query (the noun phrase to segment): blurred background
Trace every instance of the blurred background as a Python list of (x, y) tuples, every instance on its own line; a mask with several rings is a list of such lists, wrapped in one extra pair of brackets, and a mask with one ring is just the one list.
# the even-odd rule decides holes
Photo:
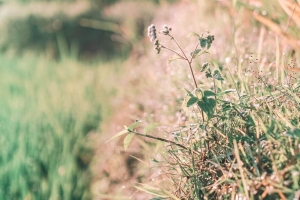
[[(232, 1), (240, 4), (234, 4), (230, 1), (186, 0), (30, 0), (1, 0), (0, 5), (0, 183), (0, 199), (49, 199), (53, 200), (62, 199), (144, 199), (134, 189), (127, 189), (134, 181), (143, 182), (145, 169), (139, 167), (132, 155), (141, 159), (151, 159), (140, 152), (140, 145), (149, 152), (145, 141), (137, 141), (129, 152), (122, 152), (122, 141), (104, 144), (111, 136), (121, 129), (124, 124), (129, 124), (137, 118), (146, 118), (151, 121), (157, 120), (164, 124), (176, 121), (176, 117), (163, 117), (155, 114), (156, 110), (162, 110), (164, 114), (177, 114), (173, 106), (178, 105), (182, 96), (177, 94), (183, 75), (175, 77), (171, 67), (166, 67), (166, 58), (171, 54), (163, 54), (161, 59), (157, 61), (155, 53), (146, 35), (148, 25), (154, 22), (160, 25), (167, 23), (175, 27), (176, 35), (185, 37), (191, 31), (202, 33), (208, 30), (217, 36), (217, 44), (212, 50), (211, 60), (218, 59), (221, 64), (228, 56), (234, 58), (234, 51), (241, 53), (255, 53), (262, 58), (261, 49), (257, 50), (261, 44), (253, 45), (250, 41), (256, 41), (263, 34), (264, 55), (272, 52), (274, 48), (272, 24), (276, 34), (276, 26), (288, 31), (280, 33), (287, 47), (285, 51), (293, 51), (295, 43), (299, 37), (296, 30), (286, 26), (289, 17), (278, 4), (272, 3), (266, 5), (265, 1)], [(262, 17), (276, 19), (275, 25), (260, 18), (255, 20), (252, 15), (253, 10), (259, 13), (267, 12)], [(150, 180), (153, 174), (149, 170), (145, 180)], [(271, 10), (279, 10), (272, 15)], [(275, 56), (268, 57), (271, 61)], [(239, 29), (233, 31), (233, 26)]]
[(145, 26), (151, 21), (155, 8), (167, 1), (129, 1), (107, 0), (86, 0), (82, 1), (70, 0), (5, 0), (0, 2), (0, 97), (0, 199), (75, 199), (92, 199), (90, 185), (93, 178), (90, 169), (90, 164), (94, 154), (92, 145), (88, 136), (93, 133), (99, 134), (101, 122), (109, 116), (111, 111), (110, 98), (113, 98), (114, 92), (112, 85), (116, 76), (119, 72), (122, 64), (131, 54), (134, 45), (144, 37)]

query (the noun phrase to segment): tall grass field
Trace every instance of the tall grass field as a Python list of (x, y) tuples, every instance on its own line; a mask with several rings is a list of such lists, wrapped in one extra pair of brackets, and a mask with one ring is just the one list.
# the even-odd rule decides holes
[[(56, 199), (72, 200), (79, 199), (90, 199), (89, 185), (91, 177), (89, 167), (92, 156), (92, 152), (87, 140), (89, 133), (98, 129), (103, 113), (108, 113), (107, 106), (104, 102), (105, 90), (105, 84), (107, 85), (108, 70), (107, 66), (90, 66), (70, 60), (59, 62), (52, 61), (32, 56), (26, 56), (19, 58), (0, 55), (0, 153), (0, 199)], [(113, 71), (114, 66), (110, 65), (109, 71)]]

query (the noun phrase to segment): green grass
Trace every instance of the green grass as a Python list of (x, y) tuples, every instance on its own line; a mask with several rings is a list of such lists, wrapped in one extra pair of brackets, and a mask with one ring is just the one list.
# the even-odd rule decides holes
[[(172, 49), (160, 42), (160, 37), (154, 44), (158, 51), (170, 50), (177, 55), (176, 59), (186, 61), (185, 66), (189, 69), (193, 79), (184, 79), (188, 84), (181, 83), (186, 92), (181, 105), (177, 103), (177, 109), (185, 118), (184, 123), (171, 130), (170, 137), (163, 137), (164, 130), (150, 132), (157, 126), (138, 121), (126, 127), (113, 138), (126, 135), (124, 142), (125, 151), (134, 137), (148, 138), (155, 142), (162, 141), (166, 144), (155, 156), (153, 168), (161, 169), (172, 184), (172, 193), (162, 189), (168, 184), (160, 184), (158, 188), (153, 188), (148, 185), (136, 183), (135, 188), (157, 197), (156, 199), (172, 198), (177, 200), (182, 199), (190, 200), (217, 199), (299, 199), (300, 189), (299, 173), (300, 169), (300, 100), (299, 96), (300, 92), (299, 75), (290, 70), (285, 70), (284, 66), (293, 65), (293, 55), (288, 53), (280, 57), (280, 47), (278, 39), (273, 56), (268, 57), (276, 61), (278, 67), (267, 66), (261, 67), (259, 58), (255, 62), (252, 54), (249, 60), (240, 63), (239, 59), (231, 62), (217, 61), (195, 65), (191, 64), (197, 56), (206, 57), (214, 37), (210, 35), (206, 36), (193, 34), (196, 38), (191, 56), (184, 52), (168, 27), (163, 27), (164, 35), (177, 44), (176, 48)], [(148, 35), (155, 37), (155, 26), (151, 24)], [(203, 73), (201, 79), (195, 79), (194, 71)], [(173, 123), (161, 125), (167, 127), (175, 127)], [(295, 59), (299, 57), (299, 52), (295, 52)], [(176, 60), (171, 56), (171, 61)], [(245, 58), (245, 54), (240, 57)]]
[(87, 134), (91, 131), (98, 129), (103, 116), (109, 114), (107, 92), (109, 73), (115, 70), (114, 64), (109, 65), (89, 66), (85, 64), (79, 64), (70, 60), (66, 60), (60, 63), (28, 55), (21, 58), (9, 57), (0, 55), (0, 172), (0, 199), (86, 199), (90, 199), (89, 184), (91, 177), (89, 165), (93, 155), (87, 140)]

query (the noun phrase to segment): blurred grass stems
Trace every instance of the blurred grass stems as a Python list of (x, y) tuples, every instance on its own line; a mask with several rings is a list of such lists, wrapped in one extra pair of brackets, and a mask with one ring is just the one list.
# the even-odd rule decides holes
[(73, 199), (90, 199), (91, 195), (88, 186), (92, 177), (88, 167), (93, 154), (87, 136), (91, 132), (98, 130), (102, 118), (109, 115), (109, 101), (107, 97), (109, 93), (109, 81), (104, 77), (109, 77), (114, 69), (113, 64), (104, 64), (100, 67), (88, 67), (84, 64), (65, 59), (61, 63), (34, 56), (14, 57), (10, 58), (4, 55), (0, 55), (1, 67), (0, 92), (1, 96), (0, 105), (0, 129), (1, 133), (0, 146), (1, 153), (0, 158), (0, 172), (1, 176), (0, 185), (0, 199)]

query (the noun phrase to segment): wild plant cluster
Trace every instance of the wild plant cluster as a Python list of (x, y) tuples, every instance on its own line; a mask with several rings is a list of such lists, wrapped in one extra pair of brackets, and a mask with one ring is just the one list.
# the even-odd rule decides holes
[[(139, 128), (140, 122), (138, 121), (128, 126), (122, 131), (115, 135), (112, 139), (125, 135), (124, 146), (126, 150), (135, 135), (154, 139), (158, 141), (163, 141), (168, 152), (167, 163), (160, 166), (173, 183), (174, 190), (170, 192), (163, 190), (148, 189), (138, 186), (137, 188), (157, 196), (155, 199), (178, 199), (182, 200), (207, 199), (300, 199), (300, 129), (299, 125), (300, 113), (300, 84), (295, 77), (288, 74), (277, 72), (274, 80), (273, 74), (265, 75), (257, 70), (245, 70), (247, 74), (252, 74), (255, 84), (248, 84), (246, 75), (241, 75), (239, 79), (233, 75), (230, 69), (209, 63), (203, 63), (200, 69), (207, 81), (211, 82), (212, 87), (199, 87), (192, 66), (193, 62), (197, 57), (205, 55), (209, 50), (214, 40), (214, 36), (210, 34), (200, 35), (191, 32), (190, 36), (197, 37), (195, 47), (191, 53), (186, 53), (173, 36), (171, 27), (164, 25), (159, 33), (167, 37), (177, 45), (178, 49), (172, 49), (166, 46), (157, 36), (156, 26), (152, 25), (148, 27), (148, 35), (158, 54), (163, 50), (168, 50), (175, 54), (169, 61), (180, 59), (185, 61), (193, 77), (194, 91), (187, 90), (180, 109), (187, 117), (186, 124), (174, 131), (172, 140), (158, 137), (148, 134), (159, 124), (155, 123), (150, 124), (143, 129)], [(227, 84), (222, 84), (225, 80)]]

